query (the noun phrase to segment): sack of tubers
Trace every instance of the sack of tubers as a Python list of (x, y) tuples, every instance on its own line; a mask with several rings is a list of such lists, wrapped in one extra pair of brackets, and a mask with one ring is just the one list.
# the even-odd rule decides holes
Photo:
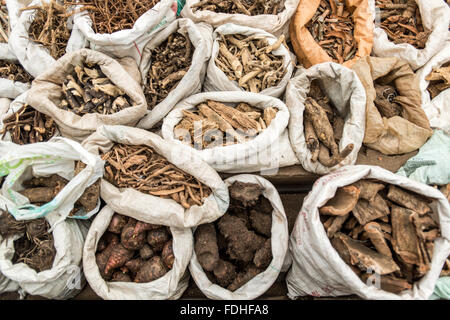
[(422, 100), (422, 107), (430, 122), (431, 127), (445, 130), (450, 133), (450, 44), (447, 44), (440, 52), (435, 55), (432, 59), (416, 72), (416, 75), (419, 80), (419, 84)]
[(213, 34), (213, 45), (204, 86), (205, 91), (241, 91), (259, 93), (275, 97), (281, 97), (284, 93), (287, 84), (292, 75), (295, 63), (292, 59), (289, 50), (285, 45), (284, 35), (278, 38), (263, 30), (232, 24), (228, 24), (218, 27)]
[(355, 294), (364, 299), (428, 299), (431, 295), (442, 268), (450, 250), (450, 203), (439, 190), (392, 173), (379, 167), (369, 166), (346, 166), (318, 180), (303, 204), (290, 239), (290, 250), (294, 261), (286, 279), (290, 298), (311, 294), (318, 296), (338, 296)]
[[(135, 125), (146, 113), (147, 106), (142, 89), (134, 77), (139, 74), (136, 64), (130, 57), (119, 62), (102, 53), (87, 49), (83, 49), (79, 51), (67, 54), (34, 81), (25, 101), (35, 109), (53, 118), (57, 124), (63, 136), (81, 142), (103, 124), (118, 125)], [(125, 65), (127, 69), (121, 63)]]
[(294, 78), (290, 80), (286, 90), (286, 102), (291, 114), (289, 129), (290, 142), (298, 158), (305, 170), (319, 174), (326, 174), (342, 166), (355, 164), (363, 141), (365, 126), (365, 111), (361, 106), (365, 105), (366, 98), (363, 86), (355, 73), (339, 64), (327, 62), (315, 65), (308, 69), (300, 69)]
[(52, 213), (43, 218), (25, 221), (16, 221), (4, 207), (10, 208), (2, 200), (0, 214), (0, 273), (10, 281), (7, 285), (2, 287), (2, 280), (0, 274), (0, 292), (18, 291), (22, 297), (26, 294), (44, 297), (44, 298), (60, 300), (73, 298), (82, 290), (85, 284), (85, 280), (82, 270), (82, 257), (84, 241), (89, 228), (84, 221), (68, 220), (60, 222), (58, 214)]
[(163, 119), (179, 101), (193, 94), (200, 92), (206, 72), (207, 65), (211, 52), (212, 40), (211, 35), (212, 31), (211, 27), (205, 24), (194, 24), (191, 20), (179, 18), (155, 35), (146, 45), (142, 54), (142, 58), (139, 68), (141, 72), (144, 94), (147, 100), (147, 115), (139, 121), (138, 127), (145, 129), (152, 129), (161, 124)]
[(228, 206), (229, 199), (227, 189), (224, 183), (217, 173), (189, 148), (165, 141), (157, 135), (142, 129), (120, 126), (103, 126), (83, 142), (83, 147), (90, 152), (101, 156), (104, 162), (105, 171), (101, 183), (101, 197), (115, 212), (125, 212), (129, 214), (146, 216), (151, 208), (157, 208), (156, 212), (151, 213), (154, 223), (174, 227), (190, 227), (215, 220), (223, 214)]
[(433, 133), (428, 119), (421, 105), (421, 94), (417, 77), (406, 61), (396, 58), (364, 57), (354, 64), (352, 68), (358, 76), (365, 89), (367, 97), (366, 112), (366, 129), (363, 144), (368, 147), (388, 155), (393, 155), (411, 152), (420, 148)]
[(221, 172), (250, 172), (292, 165), (297, 161), (288, 140), (286, 127), (289, 119), (289, 113), (285, 104), (277, 98), (255, 93), (234, 91), (235, 92), (207, 92), (194, 95), (180, 102), (164, 119), (162, 130), (162, 135), (165, 140), (174, 142), (178, 144), (191, 146), (200, 157), (215, 169)]
[(404, 0), (400, 1), (384, 0), (376, 0), (377, 14), (374, 32), (373, 47), (373, 55), (381, 57), (396, 57), (405, 60), (411, 67), (415, 71), (423, 66), (435, 55), (445, 47), (448, 36), (448, 28), (450, 21), (450, 8), (443, 0)]
[(1, 159), (0, 176), (5, 177), (2, 187), (2, 193), (0, 199), (5, 202), (10, 213), (18, 220), (28, 220), (43, 217), (53, 212), (59, 216), (61, 221), (68, 217), (86, 219), (98, 212), (100, 206), (99, 189), (98, 179), (103, 175), (103, 163), (99, 157), (89, 153), (78, 143), (70, 139), (55, 137), (51, 141), (21, 145), (4, 141), (0, 142)]
[(209, 299), (232, 300), (250, 300), (255, 299), (264, 294), (276, 280), (284, 265), (284, 261), (288, 254), (288, 225), (282, 202), (276, 189), (270, 182), (261, 177), (252, 175), (238, 175), (229, 178), (225, 181), (229, 189), (230, 195), (230, 207), (222, 217), (211, 223), (199, 225), (193, 233), (194, 243), (194, 250), (189, 267), (191, 275), (199, 288)]
[(371, 54), (373, 42), (373, 22), (374, 18), (373, 7), (373, 1), (363, 0), (300, 0), (299, 5), (290, 25), (290, 34), (292, 45), (299, 61), (306, 67), (326, 62), (334, 62), (349, 67), (360, 58)]
[(287, 32), (289, 20), (296, 10), (299, 0), (205, 0), (187, 0), (180, 16), (188, 18), (196, 22), (203, 22), (207, 23), (215, 28), (225, 24), (230, 23), (263, 30), (277, 36)]
[(115, 0), (114, 4), (108, 3), (108, 0), (79, 0), (78, 2), (81, 6), (77, 6), (77, 11), (74, 15), (74, 20), (75, 28), (81, 32), (81, 38), (88, 42), (91, 49), (105, 53), (116, 58), (131, 57), (139, 64), (144, 47), (153, 36), (174, 21), (179, 10), (179, 1), (175, 0), (143, 0), (139, 1)]
[(190, 229), (164, 226), (159, 224), (159, 217), (155, 222), (153, 213), (159, 208), (142, 213), (130, 214), (120, 214), (115, 212), (109, 206), (105, 206), (94, 219), (85, 242), (83, 254), (83, 268), (87, 280), (91, 287), (101, 298), (109, 300), (151, 300), (178, 299), (186, 289), (188, 285), (189, 276), (186, 270), (192, 254), (193, 245)]

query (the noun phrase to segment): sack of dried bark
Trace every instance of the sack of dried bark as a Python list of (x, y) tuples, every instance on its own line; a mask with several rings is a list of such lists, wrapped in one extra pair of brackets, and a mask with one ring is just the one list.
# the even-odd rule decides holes
[[(74, 141), (66, 138), (54, 137), (51, 141), (47, 142), (19, 145), (10, 142), (0, 141), (1, 158), (0, 175), (5, 178), (2, 187), (2, 193), (0, 199), (5, 202), (10, 213), (18, 220), (27, 220), (45, 216), (55, 211), (62, 221), (68, 217), (82, 219), (87, 219), (99, 211), (100, 203), (98, 192), (94, 190), (97, 186), (96, 182), (103, 174), (103, 162), (100, 158), (86, 151), (81, 145)], [(76, 160), (79, 164), (75, 165)]]
[(419, 80), (419, 85), (422, 97), (422, 107), (430, 122), (430, 126), (433, 128), (438, 128), (450, 133), (450, 44), (448, 44), (426, 64), (415, 73)]
[[(222, 172), (237, 173), (276, 169), (294, 164), (298, 161), (289, 143), (286, 126), (289, 120), (289, 112), (285, 104), (279, 99), (265, 95), (238, 91), (228, 92), (205, 92), (194, 95), (180, 102), (164, 119), (162, 130), (162, 135), (165, 140), (181, 145), (186, 144), (191, 146), (193, 151), (216, 170)], [(207, 105), (212, 103), (216, 106), (215, 111), (210, 111), (207, 118), (204, 114), (198, 117), (200, 121), (196, 121), (198, 116), (193, 115), (188, 128), (183, 128), (185, 117), (201, 106)], [(253, 130), (238, 126), (245, 122), (254, 123), (253, 115), (262, 120), (265, 110), (269, 111), (266, 116), (275, 111), (269, 118), (267, 127), (266, 122), (259, 128), (256, 137)], [(228, 108), (227, 112), (221, 112), (218, 108)], [(203, 120), (203, 126), (196, 129), (196, 124), (200, 124)], [(234, 123), (233, 116), (229, 113), (234, 113), (235, 120), (239, 123)], [(215, 114), (219, 115), (214, 120)], [(255, 124), (260, 127), (260, 122)]]
[[(292, 266), (287, 276), (288, 296), (292, 299), (305, 295), (324, 296), (338, 296), (356, 294), (365, 299), (428, 299), (433, 292), (435, 283), (439, 277), (442, 267), (450, 252), (450, 204), (440, 191), (431, 187), (392, 173), (379, 167), (369, 166), (346, 166), (316, 181), (312, 191), (305, 200), (291, 235), (289, 245), (293, 260)], [(384, 284), (380, 269), (385, 270), (383, 264), (375, 265), (370, 263), (376, 260), (374, 255), (371, 259), (365, 252), (358, 257), (358, 253), (352, 252), (351, 259), (352, 266), (348, 265), (333, 246), (328, 237), (320, 217), (319, 211), (328, 201), (334, 197), (338, 188), (352, 184), (363, 179), (373, 179), (399, 187), (404, 190), (416, 193), (431, 200), (425, 207), (433, 212), (432, 217), (437, 218), (440, 234), (434, 241), (434, 248), (431, 261), (428, 265), (429, 269), (419, 280), (407, 285), (411, 290), (395, 290), (401, 293), (396, 294), (380, 289)], [(401, 222), (405, 225), (404, 229), (397, 229), (403, 225), (396, 222), (396, 226), (392, 224), (392, 240), (396, 243), (395, 250), (401, 254), (403, 260), (408, 257), (416, 259), (417, 255), (407, 249), (414, 242), (408, 242), (407, 231), (417, 232), (414, 225), (411, 231), (408, 217)], [(360, 266), (367, 267), (368, 280), (364, 283), (354, 270)], [(356, 197), (367, 197), (371, 191), (367, 188), (358, 190)], [(347, 207), (348, 200), (342, 202), (342, 208)], [(380, 191), (383, 196), (391, 189), (386, 187), (386, 191)], [(389, 202), (389, 207), (402, 208)], [(414, 210), (419, 207), (413, 207), (411, 201), (408, 206)], [(392, 212), (387, 218), (393, 220)], [(408, 274), (407, 270), (402, 266), (403, 271)], [(425, 233), (428, 229), (418, 230)], [(374, 251), (364, 246), (367, 250)], [(398, 198), (396, 202), (402, 200)], [(361, 265), (356, 264), (360, 261)]]
[[(164, 140), (155, 134), (142, 129), (120, 126), (105, 126), (100, 127), (96, 132), (83, 142), (85, 149), (94, 154), (106, 153), (120, 144), (130, 146), (141, 146), (146, 149), (151, 148), (153, 153), (165, 158), (164, 160), (172, 170), (182, 170), (168, 179), (169, 185), (175, 185), (181, 182), (175, 177), (184, 173), (184, 179), (189, 180), (193, 179), (202, 184), (201, 190), (210, 189), (211, 193), (207, 196), (201, 191), (202, 205), (184, 205), (179, 200), (185, 193), (182, 187), (183, 194), (176, 197), (172, 197), (171, 189), (163, 188), (168, 186), (158, 177), (165, 170), (158, 170), (148, 177), (155, 179), (147, 184), (133, 181), (134, 185), (139, 185), (141, 190), (150, 190), (146, 193), (137, 190), (132, 187), (117, 187), (106, 180), (113, 179), (107, 170), (101, 182), (101, 197), (114, 211), (143, 216), (149, 214), (149, 208), (157, 208), (151, 212), (154, 223), (174, 227), (191, 227), (218, 219), (226, 210), (229, 202), (228, 191), (220, 176), (196, 154), (191, 149)], [(141, 154), (123, 165), (131, 171), (145, 164), (141, 161), (148, 159), (147, 155)], [(187, 183), (186, 188), (194, 187), (190, 181), (181, 181), (182, 184)], [(123, 185), (128, 185), (125, 181), (111, 181)]]
[[(174, 258), (173, 266), (163, 276), (149, 282), (139, 283), (120, 281), (106, 281), (103, 279), (96, 260), (96, 253), (98, 249), (99, 241), (107, 230), (115, 213), (111, 207), (105, 206), (98, 214), (92, 223), (85, 241), (83, 253), (83, 269), (87, 280), (93, 290), (102, 298), (108, 300), (174, 300), (180, 298), (184, 291), (188, 288), (189, 274), (186, 270), (192, 254), (193, 246), (191, 231), (187, 228), (170, 227), (170, 231), (173, 239), (172, 246)], [(154, 211), (138, 212), (125, 211), (122, 215), (127, 216), (146, 223), (159, 225), (161, 220), (157, 213), (158, 207)], [(123, 239), (123, 231), (121, 237), (120, 233), (118, 237)]]
[[(279, 97), (283, 95), (287, 84), (292, 74), (294, 66), (289, 49), (274, 36), (263, 30), (234, 24), (227, 24), (219, 27), (213, 32), (213, 45), (212, 52), (207, 71), (204, 87), (204, 91), (243, 91), (259, 93), (275, 97)], [(265, 52), (264, 59), (255, 55), (257, 50)], [(232, 67), (231, 69), (225, 68), (227, 63)], [(243, 40), (236, 39), (236, 36), (242, 36)], [(234, 70), (235, 61), (239, 62)], [(229, 40), (223, 41), (228, 37), (233, 37)], [(276, 45), (278, 48), (271, 49)]]
[[(15, 250), (14, 242), (24, 234), (14, 235), (0, 241), (0, 272), (15, 284), (15, 288), (10, 287), (9, 291), (16, 291), (19, 289), (21, 295), (27, 294), (39, 296), (49, 299), (70, 299), (77, 295), (85, 285), (85, 279), (82, 270), (82, 257), (84, 241), (88, 230), (86, 222), (82, 221), (68, 220), (58, 223), (59, 216), (53, 213), (45, 217), (50, 226), (53, 226), (52, 234), (56, 253), (51, 268), (39, 273), (23, 262), (14, 264), (12, 263)], [(1, 208), (5, 209), (5, 203), (2, 201)]]
[[(147, 106), (142, 89), (137, 81), (133, 78), (132, 74), (139, 74), (136, 63), (130, 58), (126, 61), (133, 62), (127, 66), (136, 72), (128, 71), (117, 61), (102, 53), (87, 49), (83, 49), (76, 52), (66, 54), (44, 73), (35, 80), (28, 94), (26, 102), (41, 112), (52, 117), (58, 125), (63, 136), (81, 142), (103, 124), (118, 125), (134, 125), (146, 114)], [(96, 103), (96, 108), (88, 108), (88, 103), (83, 102), (85, 93), (89, 90), (89, 94), (96, 95), (92, 90), (91, 77), (82, 72), (76, 72), (80, 66), (96, 77), (102, 77), (94, 80), (99, 85), (93, 84), (99, 88), (103, 85), (96, 81), (108, 80), (113, 84), (106, 84), (98, 103)], [(121, 110), (113, 109), (118, 95), (126, 97), (125, 107)], [(63, 107), (63, 102), (69, 100), (71, 107), (76, 102), (82, 102), (83, 110), (72, 107), (73, 111)], [(97, 108), (102, 108), (112, 114), (100, 113)], [(91, 71), (89, 65), (94, 65), (97, 71)], [(113, 99), (112, 108), (107, 102)], [(74, 98), (74, 89), (79, 96)], [(72, 77), (72, 81), (67, 82), (68, 77)], [(84, 81), (79, 82), (80, 75)], [(109, 98), (105, 103), (103, 98)], [(73, 100), (73, 99), (83, 96), (82, 98)], [(79, 112), (79, 116), (73, 112)], [(111, 87), (111, 90), (105, 90)]]
[[(327, 62), (313, 66), (308, 69), (300, 69), (294, 78), (290, 80), (286, 90), (286, 103), (290, 111), (289, 134), (291, 145), (303, 167), (308, 171), (320, 174), (326, 174), (345, 165), (355, 164), (363, 140), (365, 127), (365, 110), (361, 108), (366, 98), (363, 86), (355, 73), (339, 64)], [(334, 135), (334, 139), (339, 139), (339, 152), (343, 152), (346, 147), (353, 144), (353, 149), (345, 158), (336, 164), (335, 163), (325, 166), (326, 163), (319, 158), (313, 161), (313, 151), (309, 146), (309, 138), (306, 138), (304, 121), (305, 117), (305, 102), (311, 91), (311, 83), (318, 80), (323, 93), (329, 98), (343, 120), (340, 126), (334, 121), (333, 126), (333, 133), (329, 132), (324, 135)], [(325, 140), (331, 138), (325, 136)]]
[[(299, 0), (286, 0), (282, 1), (276, 0), (264, 0), (246, 1), (242, 0), (236, 1), (227, 1), (213, 0), (209, 1), (197, 0), (187, 0), (186, 4), (181, 12), (181, 16), (188, 18), (196, 22), (205, 22), (214, 27), (218, 27), (224, 24), (229, 23), (260, 29), (264, 30), (274, 35), (279, 36), (284, 33), (287, 33), (288, 24), (297, 7)], [(216, 4), (215, 8), (207, 6), (212, 4)]]
[(373, 28), (374, 12), (373, 0), (347, 0), (343, 1), (325, 0), (300, 0), (299, 5), (290, 25), (290, 34), (293, 47), (298, 59), (306, 68), (316, 64), (331, 61), (342, 64), (347, 67), (349, 67), (362, 57), (370, 55), (373, 43)]
[(421, 94), (417, 77), (406, 61), (396, 58), (363, 57), (351, 68), (356, 72), (364, 87), (367, 95), (366, 110), (366, 129), (363, 143), (368, 147), (389, 155), (401, 154), (414, 151), (421, 147), (433, 133), (430, 127), (429, 121), (421, 106)]
[[(138, 122), (138, 128), (150, 129), (163, 119), (179, 101), (193, 94), (200, 92), (204, 79), (209, 58), (211, 54), (212, 38), (212, 28), (204, 23), (194, 24), (191, 20), (180, 18), (170, 24), (164, 29), (156, 34), (146, 45), (142, 54), (142, 59), (139, 67), (141, 74), (148, 107), (147, 115)], [(181, 43), (169, 43), (168, 40), (177, 41), (171, 38), (181, 35), (184, 37), (185, 44)], [(178, 53), (176, 49), (184, 51)], [(162, 45), (165, 49), (161, 50)]]
[[(424, 31), (429, 36), (421, 50), (410, 44), (399, 40), (395, 42), (388, 38), (388, 35), (384, 29), (380, 27), (379, 23), (376, 23), (374, 31), (373, 48), (373, 52), (375, 56), (386, 57), (396, 57), (406, 60), (411, 66), (413, 70), (417, 70), (427, 63), (432, 57), (443, 49), (448, 38), (448, 28), (450, 21), (450, 8), (443, 0), (411, 0), (417, 4)], [(411, 32), (410, 39), (415, 40), (419, 31), (417, 30), (407, 22), (405, 27)], [(398, 12), (393, 12), (395, 17), (409, 16), (403, 9)], [(383, 13), (384, 9), (377, 9), (377, 16), (376, 21), (379, 21), (380, 17)], [(393, 20), (392, 25), (398, 25), (399, 21)], [(398, 39), (398, 34), (393, 36)]]
[[(81, 12), (74, 14), (74, 20), (75, 26), (81, 33), (85, 40), (89, 42), (90, 48), (118, 58), (129, 56), (134, 58), (139, 65), (141, 58), (144, 47), (154, 35), (176, 19), (177, 10), (180, 5), (178, 0), (161, 0), (131, 1), (121, 0), (114, 3), (114, 9), (108, 9), (113, 4), (103, 1), (81, 0), (77, 1), (82, 5)], [(134, 6), (132, 11), (129, 6)], [(82, 9), (86, 5), (86, 10)]]
[[(189, 268), (191, 274), (196, 284), (203, 293), (210, 299), (225, 300), (250, 300), (255, 299), (264, 294), (272, 285), (276, 280), (283, 268), (285, 260), (289, 254), (288, 249), (288, 226), (284, 208), (277, 190), (269, 181), (259, 176), (244, 174), (231, 177), (224, 181), (229, 188), (235, 182), (257, 185), (260, 189), (262, 197), (266, 198), (272, 207), (271, 218), (270, 238), (272, 258), (268, 267), (258, 267), (258, 274), (233, 291), (228, 290), (226, 286), (224, 287), (211, 281), (199, 261), (195, 251), (193, 252)], [(266, 215), (261, 211), (251, 211), (250, 216), (253, 225), (256, 223), (252, 214), (257, 214)], [(243, 189), (242, 197), (251, 196), (250, 191), (248, 195)], [(262, 206), (256, 206), (258, 210), (263, 210)], [(244, 209), (242, 214), (247, 214)], [(231, 287), (236, 287), (233, 283)], [(230, 200), (235, 202), (238, 200)]]

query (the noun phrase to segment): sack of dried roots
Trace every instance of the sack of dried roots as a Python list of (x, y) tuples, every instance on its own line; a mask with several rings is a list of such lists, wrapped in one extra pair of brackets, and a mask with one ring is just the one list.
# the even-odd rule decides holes
[(59, 127), (62, 135), (81, 142), (103, 124), (118, 125), (127, 125), (134, 126), (146, 113), (147, 106), (142, 89), (136, 79), (132, 75), (139, 74), (136, 63), (129, 57), (126, 61), (130, 70), (126, 70), (118, 61), (102, 53), (87, 49), (83, 49), (64, 56), (55, 64), (35, 80), (28, 94), (26, 102), (39, 111), (53, 118)]
[(355, 294), (364, 299), (380, 299), (384, 300), (399, 299), (429, 299), (450, 251), (450, 204), (440, 191), (431, 187), (392, 173), (379, 167), (369, 166), (346, 166), (318, 180), (311, 192), (304, 202), (290, 238), (290, 250), (292, 254), (293, 264), (287, 276), (288, 296), (293, 299), (304, 295), (327, 296), (339, 296)]

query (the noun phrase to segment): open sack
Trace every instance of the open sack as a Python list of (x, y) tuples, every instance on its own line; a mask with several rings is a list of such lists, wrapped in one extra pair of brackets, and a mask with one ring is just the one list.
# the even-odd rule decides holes
[[(99, 258), (96, 259), (96, 252), (98, 249), (99, 240), (108, 228), (115, 213), (109, 206), (105, 206), (99, 213), (94, 220), (89, 230), (84, 247), (83, 254), (83, 268), (88, 282), (93, 290), (101, 297), (108, 300), (153, 300), (178, 299), (187, 288), (189, 280), (189, 275), (187, 269), (191, 256), (193, 247), (190, 229), (184, 228), (170, 227), (170, 231), (172, 235), (173, 265), (163, 276), (149, 282), (137, 283), (121, 281), (117, 282), (109, 281), (105, 281), (100, 272), (98, 264)], [(149, 224), (159, 224), (161, 220), (157, 217), (155, 220), (152, 211), (144, 213), (135, 212), (133, 213), (124, 213), (124, 215)], [(124, 238), (122, 234), (122, 243)]]
[(288, 229), (287, 220), (281, 200), (277, 190), (269, 181), (259, 176), (245, 174), (231, 177), (225, 180), (228, 187), (236, 181), (244, 183), (250, 183), (259, 185), (263, 191), (262, 195), (269, 200), (273, 208), (272, 214), (271, 235), (271, 245), (272, 259), (269, 266), (262, 272), (258, 274), (235, 291), (231, 291), (221, 286), (210, 281), (201, 265), (194, 250), (189, 267), (191, 275), (199, 288), (209, 299), (224, 300), (250, 300), (255, 299), (264, 294), (272, 285), (276, 280), (282, 269), (284, 264), (285, 258), (288, 254)]
[(417, 78), (413, 71), (406, 61), (396, 58), (363, 57), (352, 68), (358, 76), (366, 91), (367, 98), (366, 111), (366, 129), (363, 143), (368, 147), (389, 155), (401, 154), (411, 152), (421, 147), (433, 133), (427, 117), (421, 106), (421, 95)]
[[(134, 125), (146, 114), (147, 106), (142, 89), (134, 77), (139, 74), (136, 63), (130, 58), (122, 59), (121, 64), (127, 63), (126, 69), (117, 61), (102, 53), (86, 49), (82, 49), (76, 52), (69, 53), (62, 57), (45, 72), (35, 79), (27, 97), (26, 102), (39, 111), (52, 117), (58, 125), (62, 135), (80, 142), (86, 138), (100, 126), (104, 124), (113, 125)], [(131, 106), (111, 114), (87, 113), (80, 116), (69, 110), (63, 110), (59, 106), (64, 96), (62, 90), (62, 86), (66, 79), (66, 75), (74, 73), (75, 66), (83, 66), (90, 64), (98, 65), (107, 78), (121, 91), (131, 99)]]
[[(211, 54), (212, 39), (211, 38), (212, 28), (205, 24), (194, 24), (191, 20), (179, 18), (171, 23), (164, 29), (157, 33), (145, 46), (139, 68), (141, 73), (143, 87), (146, 95), (146, 86), (150, 86), (148, 76), (149, 72), (152, 72), (152, 51), (168, 39), (170, 35), (178, 32), (186, 36), (191, 43), (193, 52), (190, 65), (187, 71), (183, 71), (182, 77), (165, 98), (150, 109), (150, 104), (148, 107), (147, 115), (139, 121), (138, 127), (146, 129), (150, 129), (163, 119), (179, 101), (191, 95), (201, 91), (202, 86), (206, 72), (207, 64)], [(178, 75), (174, 72), (161, 81), (164, 82), (165, 80)], [(152, 99), (152, 94), (148, 93)]]
[(101, 182), (101, 197), (108, 205), (113, 210), (136, 216), (150, 214), (149, 209), (158, 208), (151, 212), (153, 223), (175, 227), (192, 227), (202, 223), (206, 223), (214, 220), (221, 216), (227, 209), (229, 201), (228, 191), (220, 176), (196, 154), (188, 148), (164, 140), (155, 134), (141, 129), (122, 126), (103, 126), (82, 143), (89, 152), (96, 154), (104, 153), (112, 149), (115, 143), (136, 146), (147, 146), (153, 149), (157, 154), (166, 158), (169, 163), (196, 179), (207, 187), (211, 189), (211, 194), (203, 199), (202, 205), (192, 205), (188, 208), (183, 207), (180, 203), (171, 198), (164, 199), (156, 195), (147, 194), (131, 188), (118, 188), (103, 178)]
[[(433, 188), (374, 166), (346, 166), (316, 181), (312, 190), (305, 199), (291, 235), (289, 245), (293, 261), (291, 269), (286, 278), (289, 291), (288, 295), (292, 300), (299, 296), (309, 295), (320, 296), (339, 296), (355, 294), (364, 299), (428, 299), (431, 295), (444, 263), (450, 252), (450, 204), (440, 191)], [(434, 240), (434, 246), (430, 268), (420, 280), (413, 283), (412, 288), (396, 294), (382, 290), (376, 280), (377, 273), (385, 267), (367, 260), (365, 266), (369, 265), (373, 266), (373, 270), (367, 270), (368, 279), (365, 284), (351, 268), (358, 265), (350, 266), (341, 257), (331, 244), (319, 215), (319, 208), (326, 210), (324, 206), (328, 200), (334, 197), (338, 188), (349, 185), (361, 179), (375, 179), (379, 181), (400, 187), (405, 190), (430, 198), (433, 201), (429, 204), (440, 230), (440, 236)], [(399, 234), (392, 234), (393, 238), (401, 237), (411, 231), (406, 224)], [(361, 189), (361, 193), (357, 192), (356, 198), (363, 197), (363, 191), (369, 191)], [(404, 241), (397, 242), (402, 246), (407, 246), (410, 242)], [(352, 260), (358, 258), (352, 255)]]
[[(365, 111), (363, 107), (366, 99), (364, 89), (356, 74), (347, 68), (335, 63), (323, 63), (314, 66), (308, 69), (301, 69), (297, 72), (295, 77), (290, 80), (286, 90), (286, 103), (290, 111), (291, 116), (289, 122), (289, 135), (291, 144), (299, 161), (306, 170), (312, 172), (320, 174), (326, 174), (345, 165), (355, 164), (363, 140), (365, 128)], [(343, 160), (333, 167), (326, 167), (319, 160), (312, 162), (312, 151), (308, 148), (309, 138), (305, 137), (304, 117), (306, 113), (304, 104), (311, 87), (311, 82), (317, 78), (323, 91), (333, 104), (345, 122), (344, 123), (342, 135), (339, 142), (339, 151), (342, 152), (348, 145), (353, 144), (353, 149)]]

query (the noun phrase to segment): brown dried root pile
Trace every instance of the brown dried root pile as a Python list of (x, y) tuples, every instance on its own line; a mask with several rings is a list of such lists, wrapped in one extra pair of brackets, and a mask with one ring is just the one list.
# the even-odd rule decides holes
[(238, 82), (239, 86), (247, 91), (258, 93), (266, 88), (278, 85), (286, 73), (286, 69), (283, 65), (283, 57), (275, 55), (272, 52), (278, 49), (284, 43), (284, 36), (280, 37), (277, 42), (272, 45), (269, 44), (266, 38), (262, 37), (251, 36), (247, 37), (239, 34), (233, 34), (229, 35), (223, 35), (219, 41), (219, 52), (215, 60), (217, 67), (223, 71), (230, 80)]
[(40, 272), (51, 269), (56, 255), (56, 250), (54, 246), (54, 242), (53, 235), (47, 231), (50, 229), (49, 223), (43, 218), (29, 221), (16, 221), (13, 216), (6, 212), (2, 211), (0, 213), (0, 236), (6, 238), (20, 234), (24, 234), (22, 237), (14, 241), (14, 255), (12, 261), (13, 264), (24, 263), (37, 272)]
[(194, 108), (190, 110), (183, 110), (183, 117), (179, 124), (175, 127), (174, 132), (175, 136), (180, 140), (200, 150), (206, 148), (230, 145), (243, 142), (248, 141), (254, 138), (271, 124), (272, 120), (276, 117), (277, 109), (272, 107), (267, 108), (263, 110), (254, 108), (245, 103), (241, 103), (236, 107), (231, 107), (219, 102), (209, 100), (204, 103), (198, 105)]
[(328, 97), (325, 96), (315, 79), (311, 84), (311, 88), (305, 101), (304, 126), (305, 139), (307, 147), (312, 154), (311, 161), (314, 162), (318, 161), (323, 165), (327, 167), (332, 167), (340, 163), (350, 154), (355, 146), (352, 144), (347, 145), (342, 152), (339, 152), (339, 142), (342, 137), (345, 122), (343, 117), (339, 113), (331, 104)]
[(64, 96), (60, 103), (59, 108), (70, 111), (80, 116), (90, 113), (98, 113), (104, 115), (108, 115), (116, 113), (132, 105), (130, 97), (121, 89), (112, 83), (110, 79), (105, 76), (98, 65), (88, 63), (82, 66), (77, 65), (72, 73), (67, 75), (62, 86), (62, 92)]
[(432, 71), (425, 79), (426, 80), (431, 82), (429, 84), (427, 88), (430, 94), (432, 100), (443, 91), (450, 88), (450, 63), (446, 63), (441, 67)]
[(25, 104), (16, 112), (3, 120), (3, 128), (0, 132), (3, 136), (2, 137), (3, 139), (8, 131), (10, 133), (12, 142), (21, 145), (49, 141), (55, 134), (57, 129), (57, 125), (51, 117), (41, 113), (30, 106)]
[(85, 6), (83, 10), (88, 10), (89, 15), (93, 23), (92, 27), (95, 32), (101, 34), (108, 33), (110, 34), (114, 32), (126, 29), (132, 29), (138, 18), (156, 5), (161, 0), (141, 0), (137, 1), (129, 0), (115, 0), (111, 1), (107, 0), (82, 0), (78, 2), (76, 1), (70, 2), (70, 4), (77, 5), (81, 5)]
[(235, 182), (229, 187), (231, 201), (229, 209), (223, 217), (213, 223), (204, 224), (199, 226), (194, 233), (195, 244), (194, 249), (199, 262), (210, 281), (231, 291), (235, 291), (263, 271), (268, 268), (272, 260), (271, 239), (272, 215), (273, 208), (269, 200), (262, 195), (263, 190), (259, 185), (247, 183)]
[(361, 180), (351, 185), (338, 189), (335, 196), (319, 209), (324, 227), (333, 246), (341, 257), (365, 283), (374, 272), (380, 276), (381, 289), (395, 293), (412, 288), (413, 284), (424, 276), (430, 269), (435, 240), (440, 236), (439, 224), (429, 204), (431, 200), (393, 185), (371, 180)]
[(415, 0), (376, 0), (376, 6), (381, 9), (381, 15), (380, 17), (382, 29), (386, 32), (388, 38), (396, 44), (404, 43), (408, 43), (419, 49), (425, 48), (426, 43), (431, 32), (424, 29), (420, 12)]
[(66, 53), (66, 46), (71, 33), (67, 26), (67, 20), (68, 16), (67, 11), (68, 6), (57, 3), (56, 0), (52, 0), (48, 3), (41, 2), (43, 3), (40, 5), (35, 5), (27, 7), (21, 9), (21, 11), (32, 10), (36, 10), (35, 17), (28, 30), (30, 38), (35, 42), (43, 45), (48, 50), (50, 55), (55, 59), (58, 59)]
[(200, 0), (199, 2), (191, 6), (191, 7), (194, 12), (198, 10), (206, 10), (213, 11), (218, 13), (239, 14), (243, 14), (252, 16), (256, 15), (269, 14), (278, 14), (284, 10), (284, 0)]
[[(446, 261), (444, 265), (443, 269), (441, 273), (441, 277), (448, 276), (450, 276), (450, 256), (449, 256)], [(446, 185), (441, 187), (440, 190), (442, 192), (449, 202), (450, 202), (450, 184), (448, 184)]]
[(144, 89), (149, 111), (155, 107), (155, 106), (165, 99), (172, 90), (176, 88), (181, 80), (187, 72), (192, 62), (192, 58), (194, 49), (192, 44), (187, 34), (176, 32), (171, 34), (168, 38), (152, 51), (151, 56), (151, 66), (147, 75), (147, 83)]
[(146, 283), (157, 279), (165, 275), (173, 266), (175, 258), (172, 245), (172, 234), (169, 227), (142, 222), (129, 217), (115, 213), (108, 227), (107, 231), (100, 239), (97, 246), (96, 261), (101, 275), (104, 280), (114, 282), (127, 282)]
[(0, 4), (0, 43), (7, 43), (9, 40), (10, 28), (8, 11), (6, 5), (6, 1), (2, 0)]
[(105, 170), (105, 179), (112, 184), (119, 188), (131, 188), (144, 193), (168, 199), (173, 199), (187, 209), (194, 205), (202, 205), (203, 200), (211, 194), (211, 189), (203, 184), (194, 177), (184, 172), (167, 161), (167, 159), (155, 152), (151, 147), (143, 145), (136, 146), (121, 144), (115, 144), (113, 148), (108, 152), (102, 155), (102, 159), (106, 161)]
[(12, 81), (17, 81), (25, 83), (29, 83), (30, 82), (34, 79), (20, 64), (16, 64), (11, 62), (3, 61), (5, 60), (0, 60), (0, 78), (3, 78), (8, 79)]
[(319, 7), (313, 17), (306, 26), (316, 42), (323, 48), (333, 61), (341, 64), (353, 58), (357, 51), (357, 44), (354, 37), (354, 30), (355, 26), (352, 17), (353, 9), (347, 7), (343, 1), (337, 0), (321, 0)]

